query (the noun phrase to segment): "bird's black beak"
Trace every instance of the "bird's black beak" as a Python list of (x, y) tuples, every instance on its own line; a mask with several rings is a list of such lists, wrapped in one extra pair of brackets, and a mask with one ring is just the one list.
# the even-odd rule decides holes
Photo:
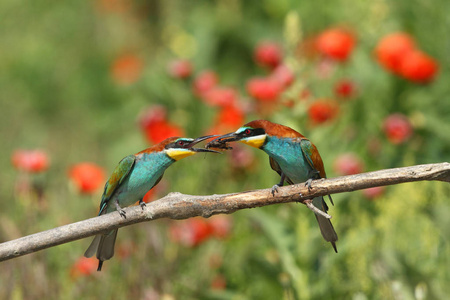
[(206, 148), (217, 148), (222, 149), (220, 148), (227, 149), (232, 148), (228, 146), (227, 143), (237, 141), (241, 139), (239, 137), (237, 133), (232, 132), (234, 133), (229, 133), (218, 137), (206, 144)]
[(188, 145), (188, 149), (189, 149), (196, 152), (205, 152), (218, 153), (222, 153), (220, 152), (208, 149), (200, 148), (196, 148), (192, 147), (199, 143), (210, 138), (216, 137), (219, 135), (207, 135), (209, 136), (205, 136), (199, 137), (195, 139)]

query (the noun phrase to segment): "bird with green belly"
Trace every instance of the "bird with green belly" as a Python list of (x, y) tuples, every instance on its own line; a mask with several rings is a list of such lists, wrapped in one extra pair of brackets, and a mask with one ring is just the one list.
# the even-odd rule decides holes
[[(294, 184), (304, 182), (311, 188), (311, 183), (313, 179), (326, 178), (324, 167), (320, 154), (314, 144), (301, 134), (289, 127), (263, 120), (255, 120), (244, 125), (235, 132), (223, 135), (213, 140), (206, 145), (207, 148), (229, 149), (228, 144), (230, 142), (238, 141), (262, 150), (268, 154), (271, 168), (277, 172), (281, 177), (280, 182), (272, 187), (272, 194), (278, 191), (278, 187), (282, 186), (285, 180), (288, 184)], [(328, 207), (322, 196), (309, 200), (301, 201), (314, 211), (320, 228), (321, 233), (324, 239), (332, 244), (333, 248), (337, 252), (336, 244), (335, 243), (338, 239), (337, 235), (327, 214)], [(331, 197), (329, 197), (332, 204)]]
[[(122, 217), (126, 218), (126, 214), (122, 207), (129, 206), (139, 201), (140, 206), (144, 208), (143, 196), (160, 182), (165, 170), (175, 162), (183, 158), (193, 155), (197, 153), (206, 152), (218, 153), (217, 151), (192, 147), (196, 144), (214, 136), (204, 136), (196, 139), (175, 137), (169, 138), (153, 146), (135, 154), (126, 157), (121, 160), (106, 183), (102, 197), (99, 215), (105, 214), (118, 211)], [(92, 242), (83, 256), (90, 257), (96, 254), (97, 259), (99, 260), (98, 271), (100, 271), (105, 260), (109, 260), (114, 254), (114, 247), (118, 229), (115, 229), (105, 234), (97, 235)]]

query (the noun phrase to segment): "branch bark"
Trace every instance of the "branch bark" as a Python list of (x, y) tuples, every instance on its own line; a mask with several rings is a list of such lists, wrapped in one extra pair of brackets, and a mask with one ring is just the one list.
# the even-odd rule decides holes
[(313, 181), (311, 191), (303, 184), (292, 185), (279, 188), (277, 193), (272, 197), (271, 188), (230, 194), (200, 196), (171, 193), (157, 201), (149, 203), (143, 211), (140, 206), (126, 207), (127, 219), (122, 218), (117, 212), (66, 225), (30, 235), (0, 244), (0, 261), (3, 261), (65, 243), (91, 236), (117, 228), (133, 224), (162, 218), (179, 219), (185, 219), (197, 216), (208, 217), (215, 214), (229, 214), (241, 209), (252, 208), (275, 204), (291, 202), (332, 194), (347, 192), (379, 186), (383, 186), (416, 181), (439, 181), (450, 182), (450, 163), (445, 162), (435, 164), (419, 165), (408, 167), (382, 170), (354, 175)]

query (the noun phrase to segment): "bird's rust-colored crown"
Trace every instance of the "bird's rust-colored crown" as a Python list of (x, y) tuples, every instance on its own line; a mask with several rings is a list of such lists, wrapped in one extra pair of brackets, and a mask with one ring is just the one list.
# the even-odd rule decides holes
[(181, 137), (170, 137), (157, 144), (152, 146), (137, 153), (136, 154), (136, 155), (144, 153), (148, 154), (151, 153), (163, 151), (166, 145), (174, 142)]
[(271, 121), (263, 120), (255, 120), (243, 125), (253, 128), (263, 128), (267, 135), (272, 136), (282, 137), (289, 138), (304, 138), (304, 136), (298, 132), (291, 128), (286, 126), (270, 122)]

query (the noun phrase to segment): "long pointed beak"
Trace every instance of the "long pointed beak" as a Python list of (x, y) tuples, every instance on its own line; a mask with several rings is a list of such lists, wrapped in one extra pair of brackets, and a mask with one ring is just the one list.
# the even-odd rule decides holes
[(206, 152), (215, 153), (222, 154), (221, 152), (209, 149), (201, 148), (190, 148), (189, 150), (199, 153), (202, 152)]
[(195, 139), (189, 144), (189, 148), (187, 149), (197, 152), (206, 152), (217, 153), (221, 154), (221, 152), (216, 151), (208, 149), (200, 148), (194, 148), (193, 146), (201, 142), (210, 138), (216, 137), (219, 135), (207, 135), (209, 136), (205, 136), (199, 137)]
[(189, 147), (191, 147), (207, 139), (215, 137), (217, 137), (220, 135), (209, 135), (205, 136), (199, 137), (193, 140), (189, 145)]
[(221, 148), (224, 146), (228, 148), (228, 147), (226, 144), (226, 143), (231, 142), (238, 141), (239, 139), (237, 134), (233, 132), (218, 137), (208, 143), (207, 142), (206, 148)]

